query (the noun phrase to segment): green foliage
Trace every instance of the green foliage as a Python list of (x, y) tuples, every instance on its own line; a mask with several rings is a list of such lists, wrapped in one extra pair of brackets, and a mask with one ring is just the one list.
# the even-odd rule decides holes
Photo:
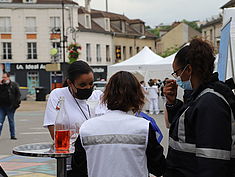
[(157, 28), (153, 29), (151, 29), (148, 31), (156, 36), (156, 37), (160, 37), (160, 30)]
[(170, 48), (169, 48), (166, 50), (161, 54), (159, 55), (163, 57), (164, 57), (164, 58), (169, 56), (175, 53), (179, 50), (179, 47), (175, 46)]
[(160, 31), (163, 30), (165, 31), (166, 29), (167, 31), (171, 30), (172, 26), (168, 25), (164, 25), (166, 26), (160, 26), (156, 28), (151, 28), (150, 26), (146, 26), (146, 30), (147, 30), (151, 33), (155, 35), (156, 37), (160, 37)]
[[(156, 37), (160, 37), (160, 31), (162, 30), (166, 31), (170, 31), (173, 27), (172, 25), (164, 25), (160, 26), (156, 28), (151, 28), (150, 26), (146, 26), (145, 29), (147, 30), (151, 33), (155, 35)], [(184, 19), (185, 20), (180, 21), (188, 25), (194, 29), (200, 32), (201, 32), (201, 29), (196, 22), (197, 21), (188, 21)]]
[(195, 21), (188, 21), (184, 19), (185, 20), (180, 21), (182, 22), (189, 25), (189, 26), (198, 31), (201, 32), (201, 29)]

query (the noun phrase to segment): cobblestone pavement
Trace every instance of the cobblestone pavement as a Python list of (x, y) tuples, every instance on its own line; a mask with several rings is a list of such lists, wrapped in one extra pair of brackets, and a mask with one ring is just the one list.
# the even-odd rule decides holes
[[(19, 156), (12, 154), (12, 149), (17, 146), (24, 144), (36, 143), (43, 142), (52, 142), (47, 129), (42, 127), (44, 113), (46, 102), (38, 102), (31, 100), (33, 101), (23, 101), (20, 108), (17, 111), (15, 116), (16, 126), (16, 133), (18, 140), (10, 140), (9, 135), (8, 121), (5, 121), (3, 129), (2, 136), (0, 136), (0, 163), (2, 167), (6, 172), (8, 176), (19, 177), (49, 177), (56, 176), (56, 160), (51, 158), (39, 158), (27, 157)], [(160, 115), (155, 116), (156, 120), (164, 135), (165, 135), (162, 144), (164, 148), (167, 147), (167, 131), (164, 125), (163, 114), (158, 114)]]

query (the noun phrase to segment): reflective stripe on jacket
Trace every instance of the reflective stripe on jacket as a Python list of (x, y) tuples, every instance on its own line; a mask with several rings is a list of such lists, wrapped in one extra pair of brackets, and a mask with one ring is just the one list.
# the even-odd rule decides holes
[(147, 177), (148, 175), (146, 152), (147, 145), (148, 141), (149, 122), (144, 119), (139, 118), (120, 111), (110, 111), (110, 112), (102, 116), (90, 120), (85, 122), (80, 129), (80, 133), (82, 145), (86, 151), (87, 160), (88, 176), (91, 177), (103, 177), (107, 176), (118, 177), (122, 176), (133, 177), (131, 176), (140, 177)]
[[(186, 143), (185, 140), (186, 136), (185, 138), (185, 113), (188, 109), (188, 107), (180, 117), (178, 127), (178, 135), (179, 141), (175, 141), (174, 139), (170, 138), (169, 139), (169, 146), (174, 149), (180, 151), (184, 152), (195, 153), (197, 157), (209, 158), (213, 159), (230, 160), (231, 156), (235, 157), (235, 151), (232, 152), (234, 153), (231, 153), (231, 151), (219, 149), (207, 148), (197, 148), (195, 144)], [(212, 93), (216, 95), (222, 99), (229, 105), (225, 98), (219, 93), (214, 91), (213, 89), (207, 88), (199, 95), (197, 99), (198, 99), (202, 96), (207, 93)], [(233, 113), (231, 109), (229, 110), (231, 110), (232, 132), (231, 132), (233, 140), (232, 149), (234, 150), (235, 148), (234, 144), (235, 138), (235, 128), (234, 124), (235, 124)]]
[(175, 114), (175, 116), (180, 118), (173, 120), (170, 131), (169, 146), (167, 161), (168, 161), (168, 169), (165, 177), (216, 177), (231, 177), (229, 165), (232, 155), (231, 150), (235, 140), (231, 140), (234, 134), (234, 120), (232, 111), (227, 101), (223, 95), (210, 88), (206, 88), (196, 98), (187, 105), (181, 105), (176, 109), (168, 110), (168, 114), (172, 116), (175, 111), (182, 110)]

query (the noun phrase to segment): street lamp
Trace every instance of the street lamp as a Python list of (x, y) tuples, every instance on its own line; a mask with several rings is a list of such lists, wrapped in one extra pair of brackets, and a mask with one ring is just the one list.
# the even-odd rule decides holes
[(79, 31), (77, 30), (73, 27), (69, 26), (71, 27), (66, 28), (66, 39), (68, 37), (68, 33), (72, 33), (72, 38), (75, 44), (76, 42), (76, 33)]
[(65, 22), (64, 17), (64, 0), (61, 0), (62, 4), (62, 43), (63, 47), (62, 45), (63, 51), (63, 63), (65, 63), (65, 43), (67, 39), (67, 37), (65, 35), (65, 24), (64, 20)]

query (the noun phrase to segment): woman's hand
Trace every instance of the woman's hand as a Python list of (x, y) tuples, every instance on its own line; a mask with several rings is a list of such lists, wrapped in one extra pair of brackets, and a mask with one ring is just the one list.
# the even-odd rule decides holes
[(178, 87), (175, 80), (169, 79), (167, 81), (166, 79), (166, 84), (163, 89), (163, 92), (166, 97), (168, 105), (169, 104), (174, 104), (176, 100), (177, 94), (177, 87)]

